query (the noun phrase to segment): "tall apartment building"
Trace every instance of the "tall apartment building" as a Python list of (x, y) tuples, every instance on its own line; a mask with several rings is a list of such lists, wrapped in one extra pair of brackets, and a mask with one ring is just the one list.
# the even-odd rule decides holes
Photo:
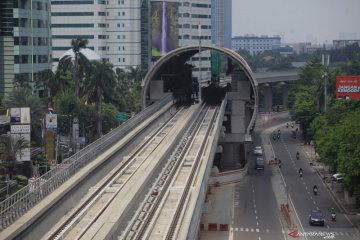
[(27, 75), (28, 79), (33, 82), (38, 72), (47, 69), (51, 69), (51, 49), (50, 26), (50, 0), (2, 0), (0, 3), (0, 98), (4, 98), (5, 94), (12, 90), (15, 77), (20, 74)]
[[(141, 0), (78, 0), (68, 1), (52, 0), (51, 3), (52, 10), (51, 14), (52, 26), (53, 63), (56, 66), (60, 58), (65, 51), (71, 48), (70, 44), (71, 40), (80, 37), (89, 41), (88, 47), (98, 53), (102, 59), (107, 59), (116, 67), (123, 68), (140, 65), (143, 70), (147, 70), (153, 63), (152, 52), (152, 26), (153, 22), (151, 16), (155, 9), (163, 1)], [(167, 0), (165, 8), (178, 13), (178, 15), (171, 16), (171, 21), (177, 25), (176, 47), (194, 44), (199, 44), (199, 33), (198, 26), (201, 25), (201, 42), (204, 44), (211, 44), (211, 0), (177, 0), (179, 1)], [(205, 60), (209, 60), (209, 56), (202, 53), (202, 69), (209, 69), (209, 65)], [(198, 58), (194, 57), (192, 60), (197, 63)]]
[(109, 60), (115, 67), (124, 67), (140, 65), (140, 0), (79, 0), (69, 1), (51, 0), (51, 9), (53, 52), (53, 63), (55, 67), (58, 63), (59, 59), (65, 51), (71, 48), (71, 40), (77, 38), (88, 39), (88, 47), (98, 53), (101, 58)]
[(281, 42), (281, 37), (277, 36), (272, 37), (264, 36), (259, 37), (257, 36), (237, 36), (232, 38), (232, 48), (235, 52), (241, 49), (246, 50), (252, 55), (258, 54), (263, 52), (267, 50), (271, 50), (275, 49), (280, 48)]

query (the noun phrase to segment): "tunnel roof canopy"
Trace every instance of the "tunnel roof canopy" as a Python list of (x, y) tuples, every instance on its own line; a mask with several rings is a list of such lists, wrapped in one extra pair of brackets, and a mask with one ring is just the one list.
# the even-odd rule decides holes
[(258, 100), (258, 94), (257, 89), (258, 83), (255, 78), (248, 64), (239, 54), (234, 51), (230, 49), (216, 46), (208, 45), (191, 45), (189, 46), (181, 47), (173, 50), (164, 56), (160, 58), (148, 72), (142, 82), (142, 101), (143, 107), (146, 107), (146, 96), (147, 90), (149, 86), (150, 81), (155, 79), (166, 69), (171, 65), (179, 66), (183, 66), (190, 58), (200, 52), (208, 50), (216, 51), (221, 53), (232, 59), (235, 63), (239, 65), (246, 75), (250, 81), (255, 98), (254, 114), (253, 115), (247, 130), (248, 134), (252, 125), (254, 125), (257, 112)]

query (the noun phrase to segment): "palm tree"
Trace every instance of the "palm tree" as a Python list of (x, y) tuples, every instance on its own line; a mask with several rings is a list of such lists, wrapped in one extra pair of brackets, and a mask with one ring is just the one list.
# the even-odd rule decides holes
[(128, 73), (124, 70), (126, 69), (120, 68), (116, 68), (116, 74), (119, 81), (126, 81), (128, 77), (127, 74)]
[(1, 167), (6, 169), (11, 180), (13, 178), (13, 174), (16, 164), (16, 156), (20, 154), (22, 149), (30, 147), (29, 146), (29, 141), (27, 140), (23, 137), (16, 137), (9, 135), (1, 135), (0, 138), (0, 147), (1, 151), (0, 153), (1, 163)]
[(96, 103), (96, 108), (98, 115), (97, 123), (97, 127), (98, 133), (101, 138), (102, 134), (102, 121), (101, 117), (102, 113), (102, 105), (103, 99), (105, 95), (109, 95), (113, 93), (117, 82), (116, 76), (113, 70), (112, 71), (113, 66), (112, 64), (104, 60), (100, 62), (96, 61), (92, 61), (93, 66), (90, 73), (89, 77), (85, 86), (85, 88), (89, 95), (90, 100), (93, 99)]
[(137, 66), (133, 66), (128, 68), (129, 71), (127, 75), (128, 75), (129, 80), (133, 81), (131, 82), (136, 82), (141, 81), (142, 77), (142, 74), (140, 66), (139, 65)]
[(42, 120), (46, 112), (46, 108), (44, 104), (43, 104), (38, 96), (32, 94), (32, 91), (28, 88), (23, 88), (19, 87), (13, 89), (7, 96), (4, 101), (4, 106), (7, 108), (15, 108), (28, 107), (30, 108), (31, 126), (32, 131), (37, 137), (41, 137), (41, 132)]
[(71, 75), (71, 72), (67, 71), (63, 71), (62, 69), (57, 69), (56, 73), (55, 74), (55, 79), (54, 77), (52, 84), (51, 82), (50, 90), (51, 96), (56, 96), (68, 90), (73, 87), (74, 87), (74, 82)]
[(88, 43), (88, 40), (86, 40), (78, 38), (79, 39), (73, 39), (71, 42), (72, 49), (74, 53), (74, 62), (73, 60), (73, 56), (68, 55), (59, 60), (59, 69), (66, 70), (72, 70), (73, 76), (73, 78), (75, 82), (75, 95), (79, 98), (81, 81), (88, 72), (90, 68), (91, 65), (89, 59), (82, 53), (80, 51), (85, 48)]
[(44, 92), (43, 97), (50, 97), (54, 95), (52, 95), (50, 90), (52, 85), (55, 80), (55, 75), (50, 69), (46, 69), (44, 70), (39, 72), (35, 80), (36, 87), (38, 88), (42, 88)]

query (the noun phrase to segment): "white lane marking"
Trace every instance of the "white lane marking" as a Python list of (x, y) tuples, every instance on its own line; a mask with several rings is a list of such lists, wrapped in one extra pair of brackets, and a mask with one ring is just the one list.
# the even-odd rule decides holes
[(240, 231), (243, 232), (244, 230), (244, 228), (240, 228)]
[(258, 221), (257, 223), (257, 227), (259, 225)]
[(254, 230), (255, 229), (251, 228), (251, 232), (254, 232)]
[(247, 232), (250, 230), (247, 228), (244, 230)]
[(329, 229), (331, 227), (328, 225), (325, 226)]
[[(256, 208), (256, 204), (254, 204), (254, 208)], [(255, 212), (256, 214), (256, 209)]]
[(258, 232), (259, 234), (260, 231), (257, 227), (256, 232)]
[(259, 235), (258, 240), (261, 240), (261, 237)]
[(240, 230), (236, 227), (235, 230), (236, 231)]
[(258, 218), (256, 214), (255, 218), (258, 219)]

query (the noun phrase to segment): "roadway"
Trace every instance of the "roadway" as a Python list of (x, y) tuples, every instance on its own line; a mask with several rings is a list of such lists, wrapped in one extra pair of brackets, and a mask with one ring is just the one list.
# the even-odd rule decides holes
[[(274, 120), (258, 121), (254, 134), (254, 146), (263, 145), (265, 152), (264, 157), (268, 160), (276, 157), (282, 161), (282, 167), (266, 165), (265, 170), (254, 170), (255, 155), (250, 157), (248, 174), (241, 183), (234, 185), (233, 204), (232, 234), (230, 239), (254, 239), (259, 240), (270, 239), (293, 239), (288, 234), (293, 230), (287, 226), (286, 222), (279, 209), (279, 203), (289, 203), (294, 227), (298, 229), (299, 239), (324, 239), (351, 240), (360, 239), (360, 235), (358, 231), (328, 190), (314, 167), (309, 164), (310, 160), (302, 149), (299, 140), (292, 138), (291, 131), (299, 126), (286, 128), (285, 123), (289, 121), (288, 113), (277, 113)], [(309, 214), (312, 209), (319, 209), (325, 214), (325, 226), (309, 226)], [(279, 128), (281, 132), (281, 137), (275, 141), (269, 138), (269, 134), (278, 132)], [(331, 207), (335, 207), (337, 215), (336, 222), (331, 221), (330, 211)], [(314, 196), (312, 190), (314, 183), (319, 188), (318, 195)], [(298, 174), (298, 168), (303, 168), (304, 172), (302, 179)], [(300, 159), (296, 161), (295, 152), (300, 151)]]
[[(359, 239), (360, 235), (347, 216), (341, 209), (325, 185), (314, 167), (310, 165), (310, 160), (302, 150), (299, 140), (292, 137), (291, 132), (294, 129), (281, 126), (281, 139), (273, 142), (273, 147), (276, 154), (277, 158), (282, 160), (282, 166), (281, 171), (288, 188), (290, 196), (294, 205), (294, 210), (295, 216), (299, 218), (301, 226), (298, 226), (306, 239), (324, 239), (324, 235), (329, 237), (326, 239)], [(309, 214), (312, 209), (320, 210), (324, 213), (325, 219), (325, 227), (309, 226)], [(331, 220), (330, 210), (333, 206), (337, 211), (336, 221)], [(318, 188), (318, 195), (314, 195), (312, 189), (315, 184)], [(300, 177), (298, 173), (299, 168), (303, 168), (303, 177)], [(300, 158), (298, 161), (295, 154), (298, 150), (300, 153)]]
[[(277, 191), (282, 191), (277, 188), (277, 183), (274, 177), (277, 173), (271, 166), (266, 165), (264, 170), (256, 170), (254, 167), (256, 156), (252, 155), (249, 161), (249, 168), (247, 176), (242, 183), (235, 185), (234, 196), (233, 239), (251, 239), (262, 240), (266, 239), (270, 240), (275, 239), (284, 239), (285, 230), (280, 216), (278, 199), (276, 195)], [(268, 144), (261, 141), (261, 135), (265, 130), (273, 125), (273, 122), (265, 122), (260, 124), (258, 119), (254, 134), (254, 146)], [(263, 157), (267, 160), (267, 156), (271, 156), (270, 148), (264, 148), (265, 152)]]

